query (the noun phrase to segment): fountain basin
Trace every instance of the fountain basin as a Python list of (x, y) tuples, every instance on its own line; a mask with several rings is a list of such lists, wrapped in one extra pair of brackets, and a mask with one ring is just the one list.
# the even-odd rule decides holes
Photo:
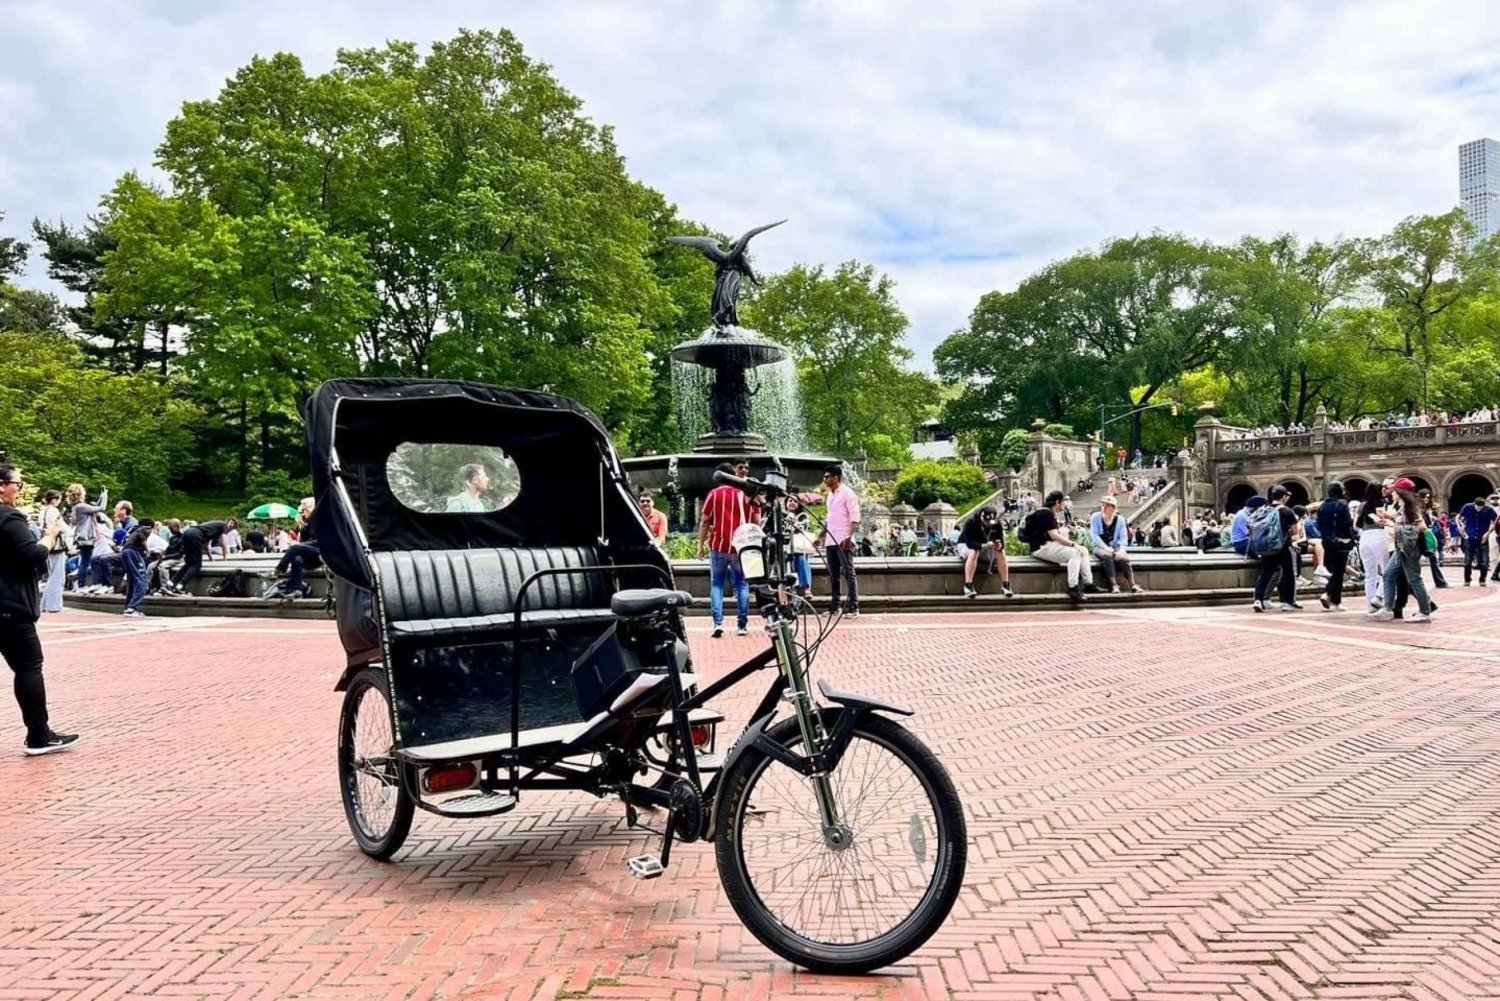
[(737, 326), (729, 326), (722, 328), (709, 328), (694, 339), (675, 346), (669, 354), (673, 360), (714, 368), (728, 365), (737, 368), (751, 368), (784, 360), (790, 355), (786, 348), (753, 330)]

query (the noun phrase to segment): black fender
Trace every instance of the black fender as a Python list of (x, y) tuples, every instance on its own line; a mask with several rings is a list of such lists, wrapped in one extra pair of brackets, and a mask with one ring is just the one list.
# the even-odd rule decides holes
[(724, 794), (725, 780), (740, 758), (753, 747), (794, 770), (806, 775), (820, 770), (835, 767), (850, 743), (853, 731), (863, 717), (875, 711), (907, 716), (913, 715), (913, 710), (900, 705), (835, 689), (820, 679), (819, 688), (826, 699), (839, 705), (822, 709), (821, 714), (830, 742), (819, 760), (795, 753), (766, 734), (775, 714), (768, 713), (751, 722), (726, 754), (714, 790), (714, 801), (708, 814), (706, 840), (713, 840), (716, 833), (714, 827), (719, 798)]
[(335, 686), (334, 691), (340, 693), (345, 692), (355, 675), (365, 668), (370, 667), (384, 668), (382, 662), (378, 660), (372, 661), (361, 661), (348, 664), (341, 674)]

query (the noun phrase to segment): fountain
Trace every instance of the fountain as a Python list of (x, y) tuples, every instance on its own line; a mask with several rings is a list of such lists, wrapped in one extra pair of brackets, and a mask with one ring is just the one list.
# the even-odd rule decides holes
[[(727, 248), (710, 238), (693, 236), (673, 237), (671, 241), (700, 250), (715, 263), (716, 285), (713, 302), (714, 325), (695, 338), (671, 349), (675, 381), (706, 387), (708, 429), (697, 435), (690, 452), (673, 455), (650, 455), (623, 460), (634, 488), (665, 492), (669, 501), (669, 520), (674, 530), (690, 530), (703, 497), (713, 486), (713, 471), (723, 461), (749, 460), (752, 477), (776, 467), (784, 468), (794, 489), (811, 489), (819, 485), (823, 468), (837, 460), (830, 457), (772, 452), (765, 435), (753, 430), (754, 402), (762, 386), (757, 370), (766, 367), (790, 369), (789, 353), (784, 346), (739, 324), (736, 304), (742, 280), (758, 281), (745, 253), (750, 239), (780, 222), (750, 230)], [(780, 450), (794, 444), (786, 428), (780, 428), (773, 446)], [(685, 427), (702, 426), (690, 412), (680, 415)], [(795, 390), (779, 393), (777, 410), (782, 410)], [(779, 381), (795, 383), (795, 372), (782, 374)], [(684, 393), (680, 398), (697, 399), (697, 393)]]

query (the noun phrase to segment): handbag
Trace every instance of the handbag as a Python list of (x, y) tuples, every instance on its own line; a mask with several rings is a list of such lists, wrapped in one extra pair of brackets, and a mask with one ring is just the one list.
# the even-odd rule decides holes
[(1439, 552), (1437, 537), (1430, 527), (1424, 530), (1422, 539), (1424, 553), (1435, 553)]

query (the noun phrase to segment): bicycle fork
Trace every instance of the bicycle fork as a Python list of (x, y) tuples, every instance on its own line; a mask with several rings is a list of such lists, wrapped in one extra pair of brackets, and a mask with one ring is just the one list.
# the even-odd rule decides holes
[(807, 672), (799, 657), (789, 624), (780, 617), (773, 628), (773, 639), (781, 671), (788, 684), (783, 697), (792, 704), (808, 759), (814, 767), (809, 776), (818, 804), (825, 846), (835, 850), (847, 848), (852, 841), (853, 832), (841, 820), (829, 773), (830, 765), (824, 755), (830, 741), (811, 695)]

